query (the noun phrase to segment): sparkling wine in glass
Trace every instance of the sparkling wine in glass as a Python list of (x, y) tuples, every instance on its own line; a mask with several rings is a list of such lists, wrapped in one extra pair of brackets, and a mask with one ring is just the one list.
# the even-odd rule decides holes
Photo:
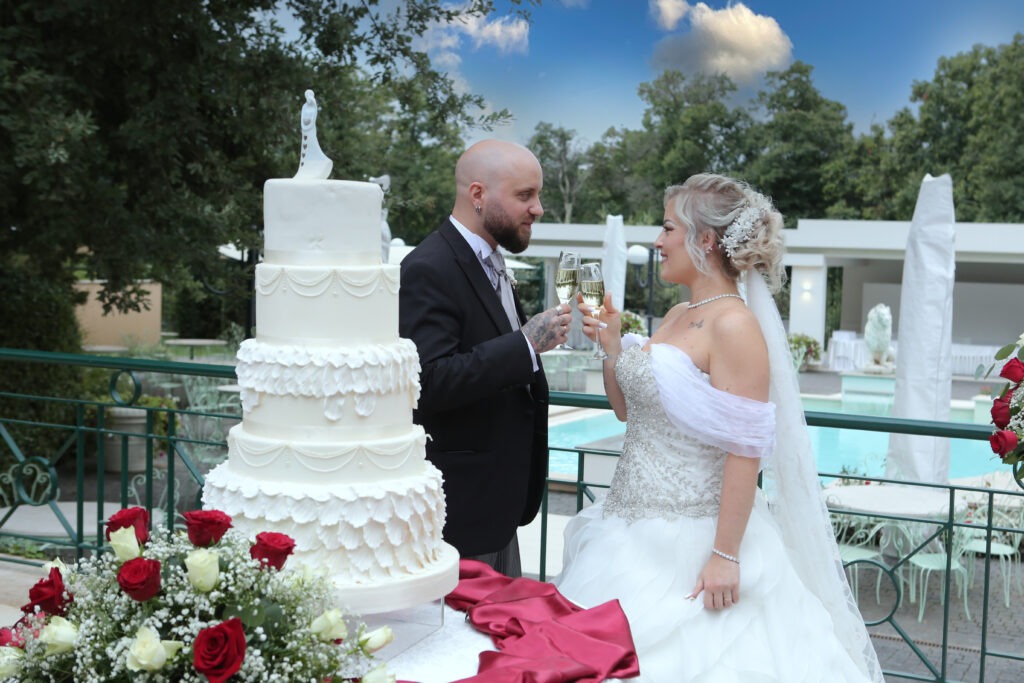
[[(599, 315), (604, 299), (604, 281), (600, 263), (587, 263), (580, 266), (580, 289), (584, 303), (594, 308), (593, 317), (599, 320)], [(604, 350), (600, 340), (600, 330), (598, 329), (596, 336), (596, 344), (595, 359), (604, 359), (608, 357)]]
[[(560, 304), (569, 305), (578, 290), (579, 280), (580, 257), (578, 253), (569, 251), (561, 251), (555, 277), (555, 292)], [(572, 348), (566, 344), (559, 344), (556, 349), (570, 350)]]

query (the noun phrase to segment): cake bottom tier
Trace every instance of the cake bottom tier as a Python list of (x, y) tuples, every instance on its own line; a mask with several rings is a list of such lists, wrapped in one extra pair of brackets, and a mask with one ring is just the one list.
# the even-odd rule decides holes
[(266, 531), (285, 533), (296, 541), (295, 551), (288, 564), (301, 563), (331, 576), (343, 605), (358, 613), (375, 613), (403, 609), (441, 598), (454, 588), (458, 580), (458, 552), (442, 540), (445, 513), (441, 473), (427, 461), (422, 474), (372, 483), (304, 485), (251, 479), (232, 471), (226, 461), (207, 474), (203, 495), (204, 508), (221, 510), (232, 517), (234, 527), (252, 535)]

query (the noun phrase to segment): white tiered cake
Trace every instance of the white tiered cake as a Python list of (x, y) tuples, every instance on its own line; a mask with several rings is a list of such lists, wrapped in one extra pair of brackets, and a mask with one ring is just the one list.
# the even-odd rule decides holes
[(398, 336), (399, 266), (381, 264), (380, 229), (383, 191), (374, 183), (298, 178), (268, 180), (264, 188), (265, 258), (256, 268), (256, 338), (244, 341), (238, 353), (237, 372), (244, 412), (243, 422), (230, 430), (228, 460), (207, 474), (203, 505), (232, 515), (235, 526), (251, 532), (278, 531), (296, 539), (295, 561), (328, 570), (348, 607), (363, 614), (404, 609), (445, 596), (458, 581), (458, 552), (442, 540), (445, 512), (441, 473), (425, 459), (425, 432), (411, 420), (419, 394), (419, 360), (414, 343)]

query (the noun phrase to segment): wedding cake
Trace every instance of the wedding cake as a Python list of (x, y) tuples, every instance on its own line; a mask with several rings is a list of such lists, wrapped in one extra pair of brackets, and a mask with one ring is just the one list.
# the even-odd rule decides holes
[(407, 608), (443, 597), (458, 583), (458, 552), (442, 540), (445, 512), (441, 473), (425, 459), (425, 431), (411, 420), (419, 395), (419, 362), (414, 342), (398, 337), (399, 266), (382, 264), (380, 234), (383, 192), (378, 184), (322, 179), (323, 169), (304, 175), (303, 168), (315, 165), (305, 152), (315, 138), (304, 133), (303, 165), (295, 178), (267, 180), (264, 189), (264, 259), (256, 268), (256, 336), (243, 342), (236, 357), (244, 420), (228, 432), (228, 459), (206, 475), (204, 507), (222, 510), (233, 517), (234, 526), (253, 531), (278, 531), (296, 541), (293, 560), (330, 573), (347, 607), (364, 614)]

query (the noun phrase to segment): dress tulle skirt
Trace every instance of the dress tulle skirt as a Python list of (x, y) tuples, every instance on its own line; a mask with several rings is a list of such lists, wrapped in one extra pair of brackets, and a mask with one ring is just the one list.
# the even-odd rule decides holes
[(619, 517), (602, 518), (602, 505), (591, 506), (570, 521), (565, 533), (564, 571), (555, 581), (563, 595), (587, 608), (617, 598), (629, 620), (638, 654), (641, 674), (637, 680), (646, 683), (757, 683), (764, 682), (807, 683), (869, 681), (833, 635), (832, 619), (818, 600), (804, 587), (791, 566), (767, 509), (760, 500), (752, 512), (741, 548), (741, 578), (739, 602), (729, 609), (718, 611), (704, 610), (702, 594), (697, 600), (687, 600), (710, 553), (716, 528), (716, 518), (642, 519), (628, 523)]

